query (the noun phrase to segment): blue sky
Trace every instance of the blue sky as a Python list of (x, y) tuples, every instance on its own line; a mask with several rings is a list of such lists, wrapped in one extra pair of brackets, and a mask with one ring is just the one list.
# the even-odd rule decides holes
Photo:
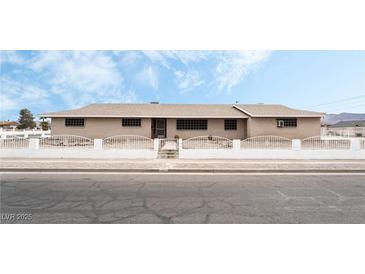
[(109, 103), (120, 102), (143, 102), (158, 101), (162, 103), (249, 103), (279, 103), (298, 108), (303, 108), (331, 113), (350, 112), (365, 113), (365, 51), (148, 51), (1, 51), (0, 66), (1, 120), (16, 119), (20, 108), (27, 107), (35, 114), (79, 107), (90, 103), (103, 102)]

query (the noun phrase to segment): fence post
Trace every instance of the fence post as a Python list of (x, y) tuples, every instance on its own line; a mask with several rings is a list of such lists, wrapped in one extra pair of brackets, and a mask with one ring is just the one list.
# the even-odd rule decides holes
[(101, 150), (103, 147), (103, 140), (101, 139), (94, 139), (94, 149), (99, 150)]
[(301, 140), (299, 139), (293, 139), (292, 142), (292, 150), (296, 150), (295, 151), (301, 150)]
[(24, 138), (28, 138), (29, 137), (28, 132), (25, 131), (24, 134)]
[(242, 142), (238, 139), (234, 139), (233, 142), (233, 150), (238, 151), (240, 151), (240, 142)]
[(180, 137), (178, 140), (178, 150), (180, 151), (182, 148), (182, 140)]
[(1, 135), (1, 139), (6, 139), (7, 136), (5, 132), (2, 132)]
[(354, 139), (350, 139), (351, 143), (350, 144), (350, 149), (353, 150), (360, 150), (361, 148), (361, 141), (360, 137), (359, 139), (352, 138)]
[(39, 139), (37, 138), (31, 138), (33, 139), (29, 139), (29, 149), (39, 149)]
[(160, 140), (157, 138), (155, 138), (154, 141), (154, 150), (157, 151), (159, 150), (159, 144)]

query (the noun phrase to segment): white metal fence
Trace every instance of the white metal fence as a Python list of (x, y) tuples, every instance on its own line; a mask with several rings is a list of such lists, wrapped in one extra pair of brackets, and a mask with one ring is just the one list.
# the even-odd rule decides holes
[(182, 148), (185, 149), (232, 149), (233, 145), (233, 141), (229, 139), (223, 137), (217, 136), (197, 136), (199, 137), (194, 137), (183, 141), (182, 144)]
[(93, 140), (82, 136), (72, 135), (55, 135), (53, 136), (52, 136), (40, 139), (39, 143), (39, 147), (42, 148), (93, 148), (94, 144)]
[(152, 149), (154, 148), (154, 144), (153, 139), (148, 138), (143, 136), (133, 135), (121, 135), (117, 136), (114, 136), (103, 139), (102, 147), (106, 149)]
[(343, 150), (350, 149), (351, 143), (351, 142), (352, 141), (343, 139), (339, 140), (332, 139), (324, 140), (319, 136), (313, 136), (315, 137), (310, 137), (302, 140), (301, 147), (301, 148), (306, 150), (310, 149), (315, 150), (329, 150), (333, 149), (334, 150), (338, 149)]
[(13, 136), (12, 136), (5, 139), (0, 139), (0, 148), (7, 149), (15, 149), (28, 148), (29, 146), (29, 139)]
[(291, 149), (292, 145), (292, 141), (289, 139), (283, 137), (277, 136), (259, 136), (255, 137), (251, 137), (241, 141), (241, 149)]

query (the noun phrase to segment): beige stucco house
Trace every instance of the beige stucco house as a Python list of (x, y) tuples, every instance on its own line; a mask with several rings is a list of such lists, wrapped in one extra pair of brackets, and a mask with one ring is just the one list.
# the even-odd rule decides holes
[(231, 139), (243, 139), (256, 136), (269, 135), (283, 136), (291, 139), (296, 138), (302, 138), (320, 135), (320, 120), (324, 113), (293, 109), (283, 105), (263, 104), (164, 104), (152, 103), (150, 104), (92, 104), (78, 109), (40, 114), (42, 117), (51, 118), (52, 135), (61, 135), (65, 134), (85, 136), (91, 138), (104, 138), (117, 135), (139, 135), (151, 138), (179, 138), (186, 139), (191, 137), (212, 135), (225, 137)]

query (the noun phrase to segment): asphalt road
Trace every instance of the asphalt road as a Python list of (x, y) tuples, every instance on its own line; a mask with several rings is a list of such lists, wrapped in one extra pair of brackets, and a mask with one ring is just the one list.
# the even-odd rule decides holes
[(56, 174), (33, 174), (25, 173), (11, 174), (3, 173), (1, 177), (1, 223), (8, 223), (207, 223), (365, 223), (365, 175), (357, 174), (215, 174), (99, 174)]

